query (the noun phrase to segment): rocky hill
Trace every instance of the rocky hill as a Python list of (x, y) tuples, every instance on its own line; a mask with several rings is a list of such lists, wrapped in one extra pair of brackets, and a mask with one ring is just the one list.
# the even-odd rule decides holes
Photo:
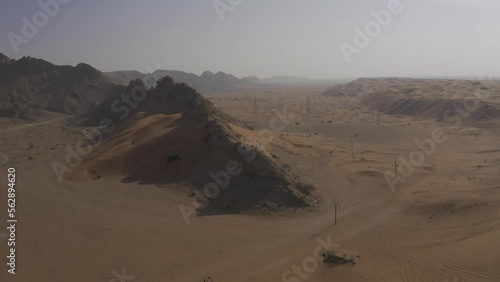
[[(361, 78), (346, 84), (338, 85), (324, 92), (323, 95), (334, 97), (348, 97), (359, 98), (360, 103), (373, 110), (377, 110), (386, 114), (397, 114), (442, 120), (446, 119), (447, 112), (464, 108), (466, 99), (475, 99), (478, 108), (467, 114), (467, 122), (484, 122), (500, 118), (500, 80), (461, 80), (429, 79), (395, 78)], [(476, 98), (477, 95), (490, 98)]]
[(57, 66), (43, 60), (29, 57), (24, 57), (18, 60), (12, 60), (1, 54), (0, 59), (0, 115), (12, 117), (29, 117), (26, 112), (49, 111), (70, 114), (77, 114), (85, 112), (102, 102), (108, 95), (119, 92), (123, 87), (115, 85), (105, 76), (101, 72), (86, 64), (79, 64), (75, 67), (69, 66)]
[(386, 114), (397, 114), (435, 119), (439, 121), (445, 121), (452, 116), (456, 111), (461, 110), (467, 113), (466, 117), (464, 121), (469, 122), (484, 122), (500, 118), (500, 109), (497, 105), (485, 102), (477, 99), (477, 108), (469, 112), (467, 110), (463, 99), (451, 98), (437, 98), (421, 96), (410, 97), (391, 92), (376, 92), (361, 99), (360, 103), (367, 106), (372, 110), (377, 110)]
[(374, 93), (382, 91), (389, 90), (403, 94), (407, 94), (415, 96), (419, 96), (426, 95), (441, 98), (453, 98), (462, 97), (470, 93), (479, 89), (484, 90), (491, 88), (499, 88), (500, 84), (496, 81), (461, 80), (431, 79), (397, 78), (361, 78), (345, 84), (339, 84), (324, 92), (323, 95), (337, 97), (362, 97)]
[[(99, 119), (106, 117), (114, 121), (102, 142), (74, 173), (72, 177), (92, 179), (104, 176), (122, 176), (124, 181), (137, 181), (156, 184), (185, 182), (191, 184), (193, 190), (189, 192), (195, 201), (201, 202), (209, 198), (208, 208), (200, 208), (200, 213), (233, 213), (256, 210), (275, 211), (284, 209), (313, 208), (317, 203), (311, 196), (300, 191), (292, 176), (280, 167), (263, 151), (249, 144), (247, 137), (256, 133), (240, 122), (227, 116), (215, 108), (213, 104), (185, 83), (176, 83), (168, 76), (159, 81), (156, 87), (147, 91), (147, 98), (138, 104), (124, 120), (111, 116), (118, 115), (105, 105), (111, 105), (112, 101), (105, 101), (99, 109), (86, 116), (86, 124), (98, 123)], [(137, 80), (128, 85), (128, 89), (141, 86), (142, 82)]]

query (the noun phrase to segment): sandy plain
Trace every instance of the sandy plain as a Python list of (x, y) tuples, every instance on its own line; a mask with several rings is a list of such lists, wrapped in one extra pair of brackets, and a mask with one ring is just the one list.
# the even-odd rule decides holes
[[(320, 95), (328, 86), (308, 86), (253, 88), (235, 90), (208, 97), (217, 108), (251, 126), (255, 130), (239, 132), (243, 138), (257, 146), (307, 183), (314, 185), (313, 195), (320, 203), (317, 211), (270, 214), (225, 214), (190, 217), (190, 224), (186, 223), (178, 208), (179, 203), (190, 203), (185, 182), (156, 185), (123, 182), (123, 177), (103, 177), (92, 180), (58, 180), (51, 166), (54, 160), (64, 161), (67, 146), (74, 146), (84, 138), (79, 128), (64, 125), (69, 116), (55, 115), (28, 122), (4, 118), (0, 120), (2, 152), (9, 160), (1, 166), (1, 180), (5, 188), (7, 168), (13, 166), (17, 169), (18, 242), (17, 251), (17, 273), (14, 277), (1, 270), (0, 281), (141, 281), (148, 282), (171, 281), (256, 281), (500, 281), (500, 132), (497, 120), (484, 124), (465, 121), (459, 128), (435, 119), (403, 115), (388, 115), (372, 110), (360, 103), (358, 97), (329, 97)], [(430, 139), (439, 127), (447, 140), (435, 145), (435, 150), (402, 181), (390, 188), (385, 175), (394, 172), (394, 161), (401, 157), (408, 160), (410, 153), (420, 150), (414, 141)], [(311, 260), (320, 243), (329, 238), (339, 253), (357, 259), (355, 266), (330, 266)], [(276, 120), (276, 111), (281, 112), (287, 127), (272, 125)], [(6, 217), (6, 201), (2, 200), (0, 206), (2, 219)], [(337, 223), (335, 226), (333, 203), (337, 203)], [(270, 131), (272, 138), (263, 138), (262, 130)], [(1, 242), (0, 253), (7, 254), (7, 246)], [(301, 274), (293, 271), (301, 266)]]

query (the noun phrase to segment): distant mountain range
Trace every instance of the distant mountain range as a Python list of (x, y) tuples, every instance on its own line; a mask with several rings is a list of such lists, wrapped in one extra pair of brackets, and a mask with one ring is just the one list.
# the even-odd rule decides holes
[(273, 76), (273, 77), (262, 79), (261, 78), (260, 83), (269, 84), (290, 84), (305, 83), (311, 81), (309, 80), (310, 79), (293, 76)]
[(115, 97), (121, 93), (126, 92), (131, 81), (142, 81), (147, 89), (154, 87), (157, 81), (168, 76), (178, 83), (184, 83), (201, 93), (208, 94), (234, 89), (244, 86), (275, 84), (290, 84), (307, 82), (307, 79), (291, 76), (276, 76), (264, 79), (260, 79), (254, 76), (239, 78), (233, 75), (222, 72), (213, 73), (208, 70), (199, 75), (176, 70), (158, 70), (147, 75), (137, 71), (119, 71), (103, 73), (89, 65), (81, 63), (76, 66), (58, 66), (44, 60), (30, 57), (23, 57), (18, 60), (11, 59), (0, 52), (0, 116), (28, 119), (32, 119), (50, 112), (54, 112), (74, 115), (86, 112), (100, 104), (109, 97)]
[[(255, 78), (240, 79), (222, 72), (216, 73), (205, 72), (200, 76), (177, 71), (156, 71), (158, 80), (146, 80), (156, 86), (147, 89), (141, 79), (132, 80), (127, 86), (115, 85), (108, 76), (86, 64), (79, 64), (75, 67), (69, 66), (57, 66), (43, 60), (29, 57), (13, 60), (0, 53), (0, 114), (10, 117), (29, 119), (37, 119), (39, 111), (43, 114), (63, 113), (73, 115), (67, 124), (100, 127), (97, 131), (106, 133), (101, 141), (72, 173), (69, 178), (96, 179), (102, 176), (122, 176), (124, 182), (135, 181), (160, 184), (175, 181), (189, 181), (194, 186), (190, 194), (194, 201), (199, 201), (203, 195), (199, 193), (212, 178), (207, 172), (215, 165), (233, 163), (241, 172), (231, 174), (231, 180), (207, 206), (198, 210), (198, 214), (235, 213), (251, 211), (278, 211), (288, 209), (314, 209), (318, 203), (310, 194), (302, 191), (294, 176), (282, 168), (267, 153), (245, 142), (244, 134), (255, 137), (257, 133), (243, 123), (223, 113), (197, 91), (185, 83), (176, 83), (168, 74), (203, 88), (218, 89), (253, 82)], [(121, 72), (122, 82), (141, 74), (137, 72)], [(141, 96), (140, 103), (125, 102), (124, 97), (130, 97)], [(97, 137), (89, 137), (88, 141), (97, 143)], [(101, 126), (105, 119), (113, 126)], [(194, 207), (185, 206), (195, 212)]]
[(261, 79), (254, 76), (244, 77), (240, 79), (233, 75), (222, 72), (215, 73), (208, 71), (203, 72), (200, 76), (194, 74), (176, 70), (156, 70), (155, 72), (146, 74), (136, 71), (130, 70), (132, 71), (122, 71), (106, 72), (105, 74), (112, 79), (113, 82), (120, 85), (128, 85), (130, 82), (138, 79), (143, 81), (147, 87), (152, 87), (160, 79), (166, 76), (173, 78), (175, 82), (185, 83), (202, 93), (208, 94), (220, 91), (232, 89), (242, 85), (263, 84), (290, 84), (308, 82), (309, 80), (305, 78), (301, 78), (293, 76), (274, 76), (269, 78)]
[(147, 87), (152, 87), (160, 79), (167, 76), (171, 77), (175, 81), (181, 83), (185, 83), (202, 93), (210, 93), (233, 88), (243, 84), (247, 84), (258, 83), (259, 79), (255, 77), (247, 77), (240, 79), (232, 75), (221, 72), (213, 73), (209, 71), (205, 71), (199, 76), (195, 74), (176, 70), (157, 70), (152, 73), (144, 74), (137, 71), (117, 71), (104, 73), (111, 78), (114, 83), (121, 85), (128, 85), (131, 81), (139, 79), (143, 81)]

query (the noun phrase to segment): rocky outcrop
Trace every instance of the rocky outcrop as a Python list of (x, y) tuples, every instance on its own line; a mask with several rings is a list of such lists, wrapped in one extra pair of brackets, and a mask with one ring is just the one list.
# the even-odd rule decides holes
[(115, 85), (99, 71), (86, 64), (80, 64), (75, 67), (67, 66), (57, 66), (43, 60), (29, 57), (24, 57), (16, 61), (0, 58), (3, 63), (0, 64), (0, 112), (10, 114), (12, 118), (18, 114), (16, 109), (33, 109), (50, 111), (68, 114), (79, 114), (85, 112), (104, 101), (107, 96), (120, 91), (123, 87)]
[[(126, 119), (114, 125), (115, 129), (106, 136), (104, 140), (72, 175), (77, 178), (93, 178), (104, 175), (122, 175), (125, 181), (138, 181), (146, 183), (157, 183), (186, 182), (191, 183), (193, 190), (191, 195), (195, 201), (199, 195), (205, 194), (210, 200), (206, 207), (200, 209), (200, 214), (221, 213), (233, 213), (253, 211), (276, 211), (284, 209), (307, 209), (316, 207), (317, 201), (310, 195), (306, 195), (294, 187), (292, 175), (282, 169), (260, 150), (246, 143), (232, 128), (239, 127), (249, 130), (244, 124), (223, 114), (209, 101), (192, 88), (183, 83), (177, 84), (169, 76), (159, 80), (156, 87), (147, 91), (147, 98), (134, 108)], [(213, 189), (217, 190), (215, 197)]]

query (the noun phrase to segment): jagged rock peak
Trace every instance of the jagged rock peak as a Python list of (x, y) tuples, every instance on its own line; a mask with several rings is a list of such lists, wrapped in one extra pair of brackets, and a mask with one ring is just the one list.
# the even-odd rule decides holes
[(2, 53), (0, 53), (0, 63), (8, 63), (12, 60), (11, 59)]
[(170, 91), (170, 90), (175, 84), (174, 80), (170, 77), (169, 76), (165, 76), (157, 81), (157, 83), (155, 89), (156, 92), (164, 90), (164, 89)]

